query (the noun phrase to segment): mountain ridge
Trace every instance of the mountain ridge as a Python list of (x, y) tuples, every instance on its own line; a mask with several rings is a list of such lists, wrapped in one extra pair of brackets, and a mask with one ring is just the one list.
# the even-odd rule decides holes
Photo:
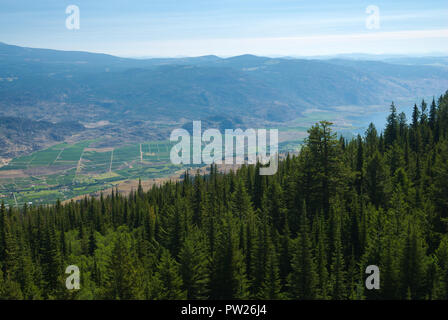
[(341, 59), (321, 60), (262, 57), (248, 54), (227, 58), (208, 56), (188, 58), (161, 58), (140, 60), (87, 52), (29, 48), (0, 44), (0, 116), (26, 118), (36, 121), (59, 123), (68, 119), (82, 123), (93, 123), (106, 120), (112, 124), (105, 133), (112, 135), (136, 121), (148, 121), (152, 123), (167, 123), (178, 127), (192, 120), (205, 119), (216, 116), (229, 120), (234, 114), (241, 118), (241, 125), (247, 127), (277, 125), (301, 117), (306, 110), (315, 108), (326, 110), (339, 106), (354, 106), (388, 105), (394, 100), (410, 101), (436, 93), (441, 95), (448, 86), (448, 68), (421, 65), (413, 66), (374, 61), (345, 60)]

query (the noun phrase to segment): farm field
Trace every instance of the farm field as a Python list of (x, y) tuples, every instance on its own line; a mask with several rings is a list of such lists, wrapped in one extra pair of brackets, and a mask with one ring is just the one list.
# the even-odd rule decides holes
[[(14, 159), (6, 166), (0, 168), (0, 201), (4, 201), (8, 206), (21, 206), (26, 203), (36, 205), (54, 203), (58, 198), (62, 201), (83, 195), (94, 194), (126, 181), (140, 179), (145, 180), (170, 177), (180, 170), (185, 170), (187, 166), (175, 165), (170, 162), (170, 148), (175, 144), (168, 141), (152, 141), (121, 146), (117, 147), (99, 148), (93, 147), (98, 140), (90, 140), (73, 144), (61, 143), (44, 150), (38, 151), (28, 155)], [(280, 143), (279, 148), (280, 152), (296, 152), (301, 141), (293, 141)]]
[(183, 167), (169, 163), (169, 151), (171, 147), (170, 142), (160, 141), (153, 141), (145, 143), (121, 146), (116, 148), (96, 148), (90, 146), (97, 141), (91, 140), (69, 145), (64, 143), (53, 146), (47, 149), (35, 152), (29, 155), (14, 159), (6, 166), (0, 168), (0, 199), (10, 206), (21, 205), (25, 203), (40, 204), (54, 203), (57, 199), (64, 200), (81, 195), (94, 193), (112, 186), (122, 181), (134, 179), (153, 179), (172, 175)]

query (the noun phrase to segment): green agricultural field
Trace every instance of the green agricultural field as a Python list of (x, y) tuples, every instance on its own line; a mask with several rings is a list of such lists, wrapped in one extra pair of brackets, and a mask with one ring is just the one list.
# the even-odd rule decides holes
[[(64, 200), (80, 195), (92, 193), (108, 188), (121, 181), (132, 179), (147, 179), (163, 177), (172, 175), (183, 167), (176, 165), (172, 165), (169, 160), (169, 152), (172, 144), (168, 141), (152, 141), (140, 144), (131, 144), (113, 148), (97, 149), (89, 147), (94, 141), (90, 140), (74, 144), (62, 143), (34, 153), (14, 159), (6, 166), (0, 168), (0, 200), (4, 201), (9, 205), (21, 205), (25, 203), (41, 204), (52, 203), (59, 199)], [(32, 176), (26, 172), (32, 172)], [(39, 171), (45, 173), (39, 175)]]
[(175, 144), (168, 141), (162, 141), (158, 142), (149, 142), (142, 145), (142, 149), (143, 161), (154, 162), (169, 162), (170, 158), (170, 153), (171, 147)]
[(87, 173), (94, 174), (98, 174), (107, 172), (110, 168), (112, 151), (102, 152), (87, 151), (83, 153), (80, 171), (77, 173), (89, 174)]
[[(151, 179), (171, 176), (184, 167), (180, 165), (173, 165), (170, 161), (170, 150), (175, 143), (167, 141), (151, 141), (138, 144), (130, 144), (112, 148), (95, 149), (91, 147), (93, 141), (84, 141), (74, 144), (62, 143), (26, 156), (13, 159), (7, 166), (0, 168), (0, 200), (4, 201), (9, 205), (21, 205), (25, 203), (42, 204), (53, 203), (58, 199), (63, 200), (86, 194), (94, 193), (112, 186), (122, 181), (138, 179)], [(295, 151), (302, 142), (294, 141), (289, 143), (280, 143), (279, 148), (280, 152)]]
[(55, 162), (55, 164), (63, 164), (70, 163), (74, 162), (77, 163), (81, 156), (84, 149), (84, 148), (88, 147), (89, 143), (90, 142), (83, 142), (78, 144), (65, 146)]
[(55, 161), (57, 157), (60, 152), (60, 150), (54, 149), (49, 149), (39, 152), (37, 152), (35, 157), (31, 160), (28, 166), (31, 167), (49, 166), (51, 164)]
[(125, 146), (120, 148), (114, 149), (112, 163), (112, 170), (116, 170), (123, 167), (123, 166), (128, 167), (132, 165), (132, 163), (140, 163), (140, 145), (138, 144), (139, 145), (135, 145)]

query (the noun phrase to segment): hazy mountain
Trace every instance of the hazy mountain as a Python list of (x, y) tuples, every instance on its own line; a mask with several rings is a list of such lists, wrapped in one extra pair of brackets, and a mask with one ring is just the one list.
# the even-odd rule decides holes
[(174, 122), (215, 117), (239, 117), (242, 123), (262, 123), (266, 121), (283, 121), (299, 117), (304, 110), (313, 107), (322, 108), (351, 105), (362, 106), (388, 104), (394, 99), (410, 99), (444, 92), (448, 85), (448, 70), (444, 67), (417, 65), (393, 64), (380, 61), (372, 61), (337, 59), (321, 60), (261, 57), (246, 55), (223, 59), (215, 56), (172, 59), (127, 59), (104, 54), (25, 48), (0, 43), (0, 115), (56, 122), (71, 120), (83, 122), (93, 122), (105, 120), (118, 124), (125, 120), (134, 120)]

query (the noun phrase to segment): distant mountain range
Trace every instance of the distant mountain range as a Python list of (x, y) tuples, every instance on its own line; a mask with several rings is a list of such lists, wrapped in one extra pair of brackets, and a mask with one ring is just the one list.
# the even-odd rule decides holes
[(102, 54), (27, 48), (0, 43), (0, 116), (29, 118), (34, 121), (42, 120), (56, 123), (67, 120), (88, 123), (103, 121), (118, 124), (124, 121), (136, 120), (172, 123), (183, 123), (196, 119), (238, 117), (244, 123), (280, 122), (299, 117), (304, 110), (311, 108), (325, 108), (350, 105), (363, 106), (389, 104), (394, 99), (408, 100), (443, 92), (448, 88), (448, 68), (441, 63), (437, 65), (425, 65), (422, 61), (411, 64), (416, 58), (385, 62), (347, 59), (315, 59), (270, 58), (246, 55), (223, 59), (215, 56), (172, 59), (131, 59)]
[(371, 54), (354, 53), (350, 54), (342, 54), (334, 55), (320, 56), (304, 57), (310, 59), (330, 60), (331, 59), (357, 60), (372, 61), (380, 61), (388, 63), (409, 65), (446, 66), (448, 67), (448, 55), (441, 53), (435, 53), (420, 55), (411, 55), (389, 54)]

